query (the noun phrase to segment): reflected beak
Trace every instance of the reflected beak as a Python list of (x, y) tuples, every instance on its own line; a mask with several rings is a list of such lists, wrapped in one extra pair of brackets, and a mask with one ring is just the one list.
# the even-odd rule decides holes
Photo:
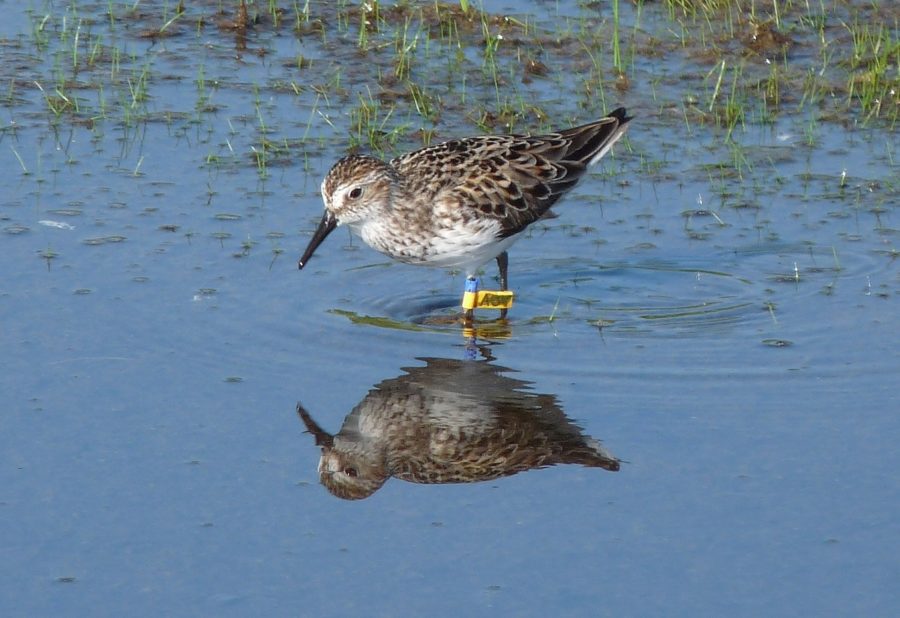
[(303, 269), (317, 248), (334, 229), (337, 225), (337, 220), (330, 212), (326, 211), (323, 216), (306, 249), (298, 262), (299, 269)]
[(306, 428), (306, 432), (314, 436), (316, 445), (321, 447), (328, 448), (333, 447), (333, 435), (321, 428), (302, 405), (298, 402), (296, 410)]

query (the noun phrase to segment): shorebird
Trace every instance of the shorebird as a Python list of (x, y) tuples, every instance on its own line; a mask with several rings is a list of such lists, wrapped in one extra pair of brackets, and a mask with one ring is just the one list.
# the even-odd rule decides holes
[(297, 404), (297, 413), (321, 450), (318, 468), (320, 481), (333, 495), (346, 499), (363, 499), (374, 493), (391, 477), (416, 483), (469, 483), (495, 479), (546, 466), (572, 464), (618, 472), (621, 461), (566, 416), (554, 395), (531, 392), (530, 383), (505, 375), (509, 369), (483, 361), (422, 358), (427, 366), (406, 368), (404, 375), (379, 382), (346, 417), (337, 435), (323, 430), (302, 405)]
[[(493, 258), (498, 264), (501, 290), (508, 290), (508, 249), (524, 232), (528, 226), (543, 218), (555, 216), (549, 209), (582, 178), (589, 166), (605, 155), (626, 130), (630, 118), (622, 107), (605, 117), (587, 124), (544, 135), (485, 135), (452, 140), (404, 154), (388, 162), (366, 155), (348, 155), (335, 163), (320, 186), (326, 210), (297, 266), (305, 268), (316, 249), (337, 226), (346, 225), (376, 250), (404, 263), (464, 269), (470, 286), (479, 268)], [(466, 310), (466, 319), (472, 321), (472, 309)]]

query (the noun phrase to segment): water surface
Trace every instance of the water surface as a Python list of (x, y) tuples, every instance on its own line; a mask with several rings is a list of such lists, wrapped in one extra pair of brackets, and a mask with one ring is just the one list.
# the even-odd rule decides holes
[[(262, 18), (241, 43), (212, 4), (192, 7), (165, 38), (145, 34), (171, 19), (174, 8), (151, 2), (137, 14), (120, 5), (80, 4), (15, 9), (1, 36), (4, 129), (0, 133), (0, 273), (0, 389), (6, 402), (0, 420), (0, 542), (8, 564), (0, 589), (3, 615), (162, 614), (449, 615), (464, 606), (476, 615), (890, 615), (898, 603), (898, 398), (897, 137), (889, 123), (823, 121), (821, 109), (787, 105), (769, 124), (751, 122), (731, 135), (668, 104), (695, 93), (672, 76), (709, 69), (692, 54), (634, 60), (628, 90), (579, 91), (591, 65), (583, 56), (520, 44), (551, 64), (552, 76), (525, 83), (504, 73), (504, 91), (534, 98), (554, 117), (519, 116), (516, 131), (587, 119), (622, 103), (635, 117), (626, 140), (559, 206), (560, 217), (540, 224), (510, 252), (510, 279), (518, 297), (506, 326), (481, 325), (475, 347), (460, 327), (427, 321), (453, 312), (462, 289), (462, 274), (393, 264), (338, 229), (301, 273), (295, 264), (321, 213), (320, 178), (355, 140), (359, 105), (392, 65), (379, 51), (360, 56), (357, 29), (324, 7), (312, 7), (322, 26), (279, 27)], [(490, 397), (557, 411), (622, 461), (619, 472), (562, 464), (477, 483), (415, 484), (392, 478), (366, 500), (335, 499), (318, 481), (319, 450), (294, 411), (298, 401), (331, 433), (376, 386), (422, 372), (433, 358), (453, 365), (473, 356), (513, 394)], [(423, 120), (407, 98), (377, 118), (384, 130), (410, 125), (385, 153), (416, 147), (416, 129), (435, 130), (437, 139), (478, 132), (471, 111), (497, 105), (497, 88), (481, 65), (480, 47), (465, 47), (469, 109), (458, 103), (459, 83), (442, 84), (448, 60), (435, 41), (426, 54), (423, 33), (413, 74), (446, 101), (440, 120)], [(581, 22), (608, 34), (609, 14), (572, 3), (540, 3), (528, 21), (552, 33), (576, 30)], [(430, 388), (453, 394), (447, 408), (462, 413), (475, 395), (439, 378)], [(647, 4), (640, 26), (663, 38), (670, 22), (661, 8)], [(95, 68), (82, 64), (98, 39), (104, 49)], [(57, 114), (58, 91), (79, 104)], [(70, 69), (77, 23), (80, 70)], [(513, 48), (500, 47), (502, 63), (513, 63)], [(46, 44), (33, 30), (45, 18)]]

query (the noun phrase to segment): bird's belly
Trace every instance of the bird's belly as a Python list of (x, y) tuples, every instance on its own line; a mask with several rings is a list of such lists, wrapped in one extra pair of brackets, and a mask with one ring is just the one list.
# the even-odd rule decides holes
[(357, 231), (363, 240), (372, 248), (399, 261), (410, 264), (451, 268), (464, 268), (468, 274), (473, 274), (480, 267), (504, 251), (517, 240), (520, 234), (507, 237), (498, 237), (500, 225), (493, 221), (486, 223), (451, 226), (438, 229), (418, 230), (412, 226), (404, 228), (399, 226), (389, 230), (380, 227), (366, 226)]
[(518, 235), (502, 238), (493, 237), (489, 239), (481, 238), (476, 236), (453, 238), (444, 238), (436, 239), (432, 245), (430, 252), (421, 263), (432, 266), (452, 268), (464, 268), (469, 275), (473, 274), (478, 268), (488, 262), (507, 249), (517, 240)]

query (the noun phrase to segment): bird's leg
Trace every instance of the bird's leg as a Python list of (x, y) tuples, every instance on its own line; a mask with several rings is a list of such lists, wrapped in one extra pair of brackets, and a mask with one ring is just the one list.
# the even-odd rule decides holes
[[(496, 256), (496, 259), (499, 271), (500, 279), (500, 286), (502, 291), (506, 291), (508, 288), (508, 255), (507, 251), (504, 251)], [(505, 319), (507, 314), (507, 309), (500, 309), (500, 319)]]
[(462, 305), (464, 310), (463, 317), (464, 326), (471, 326), (474, 319), (474, 312), (479, 284), (477, 277), (470, 275), (466, 279)]
[(507, 251), (504, 251), (496, 256), (497, 265), (499, 270), (501, 291), (506, 291), (508, 288), (508, 279), (507, 275), (508, 269), (508, 255)]

